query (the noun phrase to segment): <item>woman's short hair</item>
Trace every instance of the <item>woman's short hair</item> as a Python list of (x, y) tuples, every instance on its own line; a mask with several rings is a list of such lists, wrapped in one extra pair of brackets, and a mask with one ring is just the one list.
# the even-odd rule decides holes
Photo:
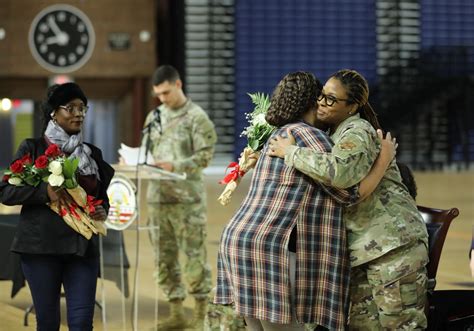
[(51, 114), (61, 105), (65, 105), (72, 100), (77, 99), (81, 99), (86, 106), (88, 102), (87, 98), (82, 90), (79, 85), (73, 82), (67, 82), (69, 83), (51, 85), (47, 90), (45, 98), (41, 104), (41, 116), (43, 129), (42, 133), (46, 128), (48, 123), (52, 118)]

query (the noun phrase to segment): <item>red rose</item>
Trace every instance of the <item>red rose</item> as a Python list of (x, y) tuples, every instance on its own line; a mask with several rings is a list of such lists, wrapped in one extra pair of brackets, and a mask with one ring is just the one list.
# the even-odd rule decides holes
[(2, 180), (5, 182), (9, 182), (7, 181), (11, 178), (10, 177), (9, 175), (4, 175)]
[(54, 144), (50, 144), (52, 145), (49, 145), (45, 152), (45, 155), (50, 158), (53, 158), (58, 156), (61, 154), (61, 150), (59, 149), (58, 145)]
[(35, 167), (39, 169), (42, 169), (47, 167), (48, 165), (48, 158), (44, 155), (42, 155), (36, 159), (35, 162)]
[(22, 173), (24, 169), (24, 165), (22, 161), (21, 160), (17, 160), (12, 163), (14, 164), (11, 164), (10, 169), (13, 173)]
[(29, 153), (27, 153), (27, 154), (23, 156), (20, 160), (23, 164), (31, 164), (32, 162), (32, 161), (31, 157)]

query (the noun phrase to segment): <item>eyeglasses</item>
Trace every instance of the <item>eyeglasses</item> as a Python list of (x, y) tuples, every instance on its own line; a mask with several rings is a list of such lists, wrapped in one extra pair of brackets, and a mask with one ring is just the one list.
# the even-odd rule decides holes
[(322, 93), (318, 96), (317, 100), (320, 102), (324, 99), (327, 106), (331, 107), (332, 106), (336, 103), (340, 101), (349, 101), (349, 99), (343, 99), (337, 98), (333, 96), (329, 95), (327, 95), (321, 92)]
[(89, 108), (88, 106), (84, 105), (75, 105), (69, 104), (64, 106), (60, 104), (59, 108), (61, 108), (67, 111), (69, 114), (73, 114), (75, 110), (83, 114), (86, 114)]

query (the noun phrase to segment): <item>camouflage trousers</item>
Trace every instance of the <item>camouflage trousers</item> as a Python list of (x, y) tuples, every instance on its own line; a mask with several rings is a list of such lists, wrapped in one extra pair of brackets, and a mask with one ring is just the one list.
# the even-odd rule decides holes
[(245, 331), (246, 329), (243, 317), (237, 315), (234, 309), (233, 305), (226, 305), (214, 304), (214, 298), (216, 290), (215, 287), (209, 295), (208, 300), (208, 308), (207, 313), (204, 324), (204, 331)]
[[(195, 204), (162, 204), (158, 205), (148, 204), (148, 225), (160, 227), (149, 231), (149, 237), (154, 248), (155, 278), (159, 286), (163, 291), (168, 300), (180, 299), (184, 300), (188, 293), (198, 299), (207, 298), (211, 288), (211, 270), (207, 260), (206, 241), (207, 237), (206, 218), (206, 206), (200, 202)], [(181, 251), (185, 255), (184, 278), (188, 285), (188, 292), (182, 281), (182, 271), (178, 256)]]
[(349, 329), (365, 331), (372, 330), (420, 330), (427, 328), (427, 320), (424, 312), (425, 308), (427, 291), (427, 282), (426, 265), (428, 261), (427, 249), (424, 243), (418, 242), (398, 248), (375, 260), (354, 268), (351, 273), (351, 307)]

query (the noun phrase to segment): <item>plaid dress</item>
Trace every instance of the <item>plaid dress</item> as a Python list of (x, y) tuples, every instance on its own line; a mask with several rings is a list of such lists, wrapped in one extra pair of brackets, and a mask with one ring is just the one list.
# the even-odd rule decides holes
[[(266, 144), (254, 171), (249, 192), (238, 210), (223, 231), (218, 256), (217, 292), (214, 303), (223, 304), (234, 303), (236, 312), (240, 315), (282, 324), (291, 323), (291, 317), (288, 243), (292, 229), (297, 225), (297, 251), (295, 308), (297, 319), (300, 323), (316, 323), (332, 330), (343, 330), (346, 323), (350, 269), (347, 247), (345, 227), (342, 218), (342, 204), (337, 201), (353, 202), (357, 195), (346, 192), (323, 187), (305, 175), (284, 165), (283, 159), (266, 156)], [(290, 128), (298, 146), (307, 146), (319, 151), (331, 151), (331, 141), (323, 132), (304, 123), (295, 123), (280, 129), (274, 134), (281, 134)]]

